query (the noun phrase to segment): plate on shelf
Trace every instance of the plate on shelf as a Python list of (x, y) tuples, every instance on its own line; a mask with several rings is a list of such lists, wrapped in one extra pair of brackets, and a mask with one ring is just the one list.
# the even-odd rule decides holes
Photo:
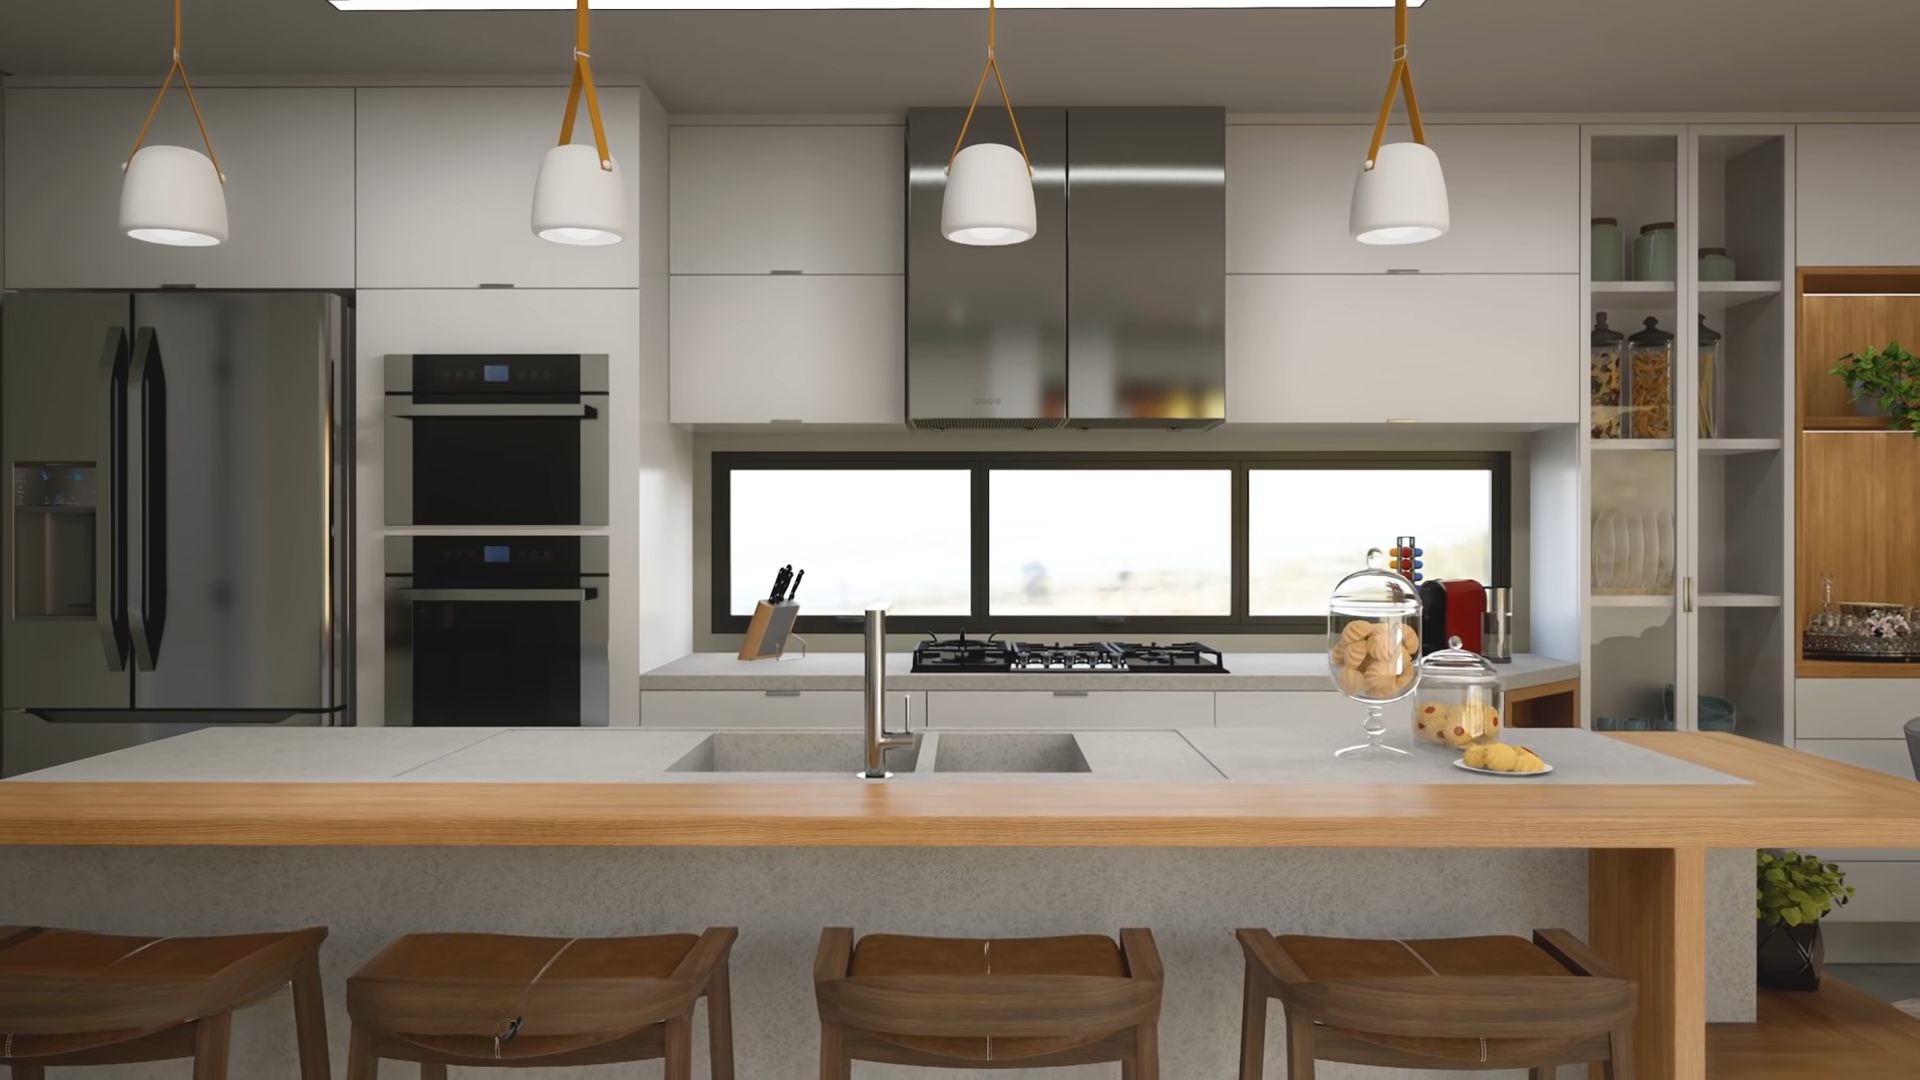
[(1616, 526), (1617, 515), (1611, 510), (1602, 510), (1595, 515), (1592, 543), (1592, 586), (1597, 589), (1614, 588), (1618, 583), (1617, 563), (1618, 557)]
[(1555, 770), (1552, 764), (1543, 762), (1543, 769), (1538, 772), (1525, 773), (1515, 772), (1505, 772), (1475, 767), (1466, 764), (1464, 759), (1455, 759), (1452, 764), (1457, 768), (1470, 772), (1485, 775), (1510, 778), (1517, 777), (1537, 777), (1547, 775)]
[(1662, 589), (1670, 589), (1674, 583), (1676, 567), (1676, 549), (1674, 516), (1671, 511), (1661, 511), (1656, 518), (1658, 558), (1655, 586)]

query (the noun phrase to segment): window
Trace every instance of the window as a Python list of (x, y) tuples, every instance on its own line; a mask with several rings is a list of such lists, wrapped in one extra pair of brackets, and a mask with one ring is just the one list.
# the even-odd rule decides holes
[(712, 625), (716, 632), (741, 632), (782, 564), (803, 569), (801, 630), (848, 630), (868, 602), (887, 598), (898, 630), (1107, 637), (1218, 633), (1313, 633), (1323, 629), (1326, 597), (1339, 578), (1362, 566), (1366, 548), (1390, 546), (1396, 535), (1414, 534), (1425, 550), (1425, 576), (1506, 583), (1509, 566), (1509, 456), (1500, 452), (1244, 454), (714, 454), (712, 476)]
[(1192, 469), (992, 469), (989, 473), (989, 613), (994, 616), (1229, 616), (1231, 612), (1232, 472), (1224, 469)]
[(1249, 472), (1249, 613), (1253, 616), (1322, 616), (1331, 584), (1361, 566), (1357, 555), (1372, 547), (1389, 547), (1398, 535), (1412, 533), (1424, 552), (1424, 573), (1429, 579), (1469, 578), (1493, 584), (1494, 481), (1488, 469), (1365, 470), (1330, 468), (1271, 469), (1255, 467)]
[(742, 470), (732, 474), (728, 503), (730, 530), (728, 613), (751, 617), (756, 601), (768, 597), (776, 568), (789, 564), (807, 572), (796, 597), (804, 601), (803, 610), (813, 614), (858, 615), (874, 600), (891, 600), (893, 614), (905, 616), (965, 616), (970, 610), (969, 472), (962, 470), (796, 469)]

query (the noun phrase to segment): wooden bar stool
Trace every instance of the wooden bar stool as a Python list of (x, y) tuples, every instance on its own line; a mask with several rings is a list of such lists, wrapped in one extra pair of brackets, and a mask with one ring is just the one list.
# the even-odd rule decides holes
[(226, 1080), (231, 1014), (291, 984), (301, 1080), (331, 1080), (317, 950), (328, 932), (318, 927), (289, 932), (217, 937), (141, 937), (38, 928), (0, 927), (0, 1063), (10, 1066), (12, 1080), (44, 1080), (47, 1068), (193, 1059), (193, 1080)]
[(1118, 941), (1102, 935), (1023, 939), (953, 939), (874, 934), (856, 941), (851, 928), (824, 930), (815, 961), (815, 985), (822, 1026), (821, 1080), (850, 1080), (852, 1061), (972, 1069), (1030, 1068), (1120, 1062), (1125, 1080), (1158, 1080), (1157, 1029), (1163, 975), (1152, 934), (1146, 929), (1122, 929)]
[(1289, 1080), (1312, 1080), (1316, 1060), (1399, 1068), (1478, 1070), (1527, 1067), (1533, 1080), (1550, 1080), (1557, 1065), (1602, 1062), (1608, 1080), (1632, 1080), (1631, 1031), (1638, 989), (1565, 930), (1536, 930), (1532, 941), (1512, 936), (1403, 941), (1274, 935), (1263, 929), (1241, 929), (1237, 935), (1246, 957), (1240, 1080), (1262, 1080), (1267, 999), (1278, 998), (1286, 1008)]
[(611, 938), (556, 938), (482, 934), (415, 934), (394, 941), (350, 978), (346, 992), (352, 1026), (348, 1080), (375, 1080), (380, 1058), (418, 1062), (423, 1080), (445, 1080), (448, 1066), (524, 1068), (609, 1064), (664, 1059), (666, 1080), (690, 1080), (692, 1073), (692, 1020), (696, 1000), (707, 998), (712, 1080), (733, 1080), (733, 1061), (727, 960), (738, 931), (711, 927), (699, 936), (680, 934)]

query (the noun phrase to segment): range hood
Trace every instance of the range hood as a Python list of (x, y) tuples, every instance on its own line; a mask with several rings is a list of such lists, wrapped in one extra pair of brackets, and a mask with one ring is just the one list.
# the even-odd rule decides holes
[[(946, 164), (965, 114), (958, 108), (914, 109), (908, 113), (907, 417), (918, 428), (1211, 427), (1224, 420), (1225, 185), (1223, 108), (1021, 108), (1021, 131), (1034, 166), (1038, 229), (1032, 241), (1006, 247), (971, 247), (948, 242), (939, 229)], [(979, 111), (969, 137), (1013, 144), (1013, 135), (1004, 112)]]

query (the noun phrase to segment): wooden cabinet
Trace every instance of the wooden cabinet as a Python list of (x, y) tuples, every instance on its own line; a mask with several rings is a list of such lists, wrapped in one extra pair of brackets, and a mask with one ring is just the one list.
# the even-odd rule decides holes
[(1920, 215), (1914, 214), (1914, 175), (1920, 171), (1920, 124), (1802, 124), (1797, 126), (1797, 170), (1796, 185), (1798, 262), (1804, 266), (1907, 266), (1920, 264)]
[[(231, 236), (225, 244), (202, 248), (171, 247), (130, 240), (117, 227), (123, 164), (154, 96), (151, 89), (14, 89), (5, 99), (5, 285), (12, 288), (149, 288), (172, 284), (230, 288), (349, 288), (354, 286), (354, 91), (346, 89), (206, 89), (198, 92), (209, 133), (227, 178), (225, 190)], [(175, 88), (161, 107), (146, 142), (201, 148), (200, 135), (182, 94)]]
[(670, 286), (671, 420), (676, 423), (790, 423), (901, 424), (904, 418), (904, 278), (897, 276), (674, 276)]
[(1115, 729), (1171, 729), (1214, 726), (1214, 693), (1181, 691), (987, 691), (930, 691), (927, 695), (927, 727), (938, 729), (1030, 729), (1064, 731)]
[(1406, 419), (1432, 423), (1525, 424), (1571, 423), (1577, 419), (1584, 386), (1579, 368), (1567, 358), (1585, 336), (1574, 333), (1581, 314), (1578, 275), (1408, 275), (1229, 276), (1227, 291), (1227, 405), (1229, 421), (1276, 423), (1377, 423)]
[(779, 272), (818, 274), (898, 274), (904, 272), (904, 134), (900, 126), (751, 125), (747, 126), (679, 126), (671, 130), (672, 220), (670, 261), (672, 274), (761, 274)]
[[(533, 184), (544, 155), (555, 143), (565, 103), (564, 89), (542, 88), (411, 88), (365, 89), (357, 92), (358, 284), (364, 288), (446, 287), (469, 288), (484, 284), (569, 288), (638, 286), (640, 259), (636, 230), (624, 243), (602, 247), (567, 246), (541, 240), (530, 231)], [(630, 225), (639, 230), (639, 90), (607, 87), (599, 94), (609, 145), (626, 186)]]
[[(643, 691), (640, 695), (640, 725), (645, 728), (739, 729), (860, 729), (864, 720), (862, 691), (746, 691)], [(925, 694), (897, 692), (888, 692), (887, 719), (892, 730), (924, 727)]]
[(1227, 268), (1229, 273), (1377, 273), (1400, 269), (1456, 273), (1579, 273), (1579, 131), (1574, 125), (1435, 125), (1428, 128), (1429, 141), (1443, 162), (1453, 224), (1446, 238), (1405, 247), (1357, 244), (1348, 231), (1349, 200), (1371, 133), (1364, 126), (1236, 125), (1227, 130)]

